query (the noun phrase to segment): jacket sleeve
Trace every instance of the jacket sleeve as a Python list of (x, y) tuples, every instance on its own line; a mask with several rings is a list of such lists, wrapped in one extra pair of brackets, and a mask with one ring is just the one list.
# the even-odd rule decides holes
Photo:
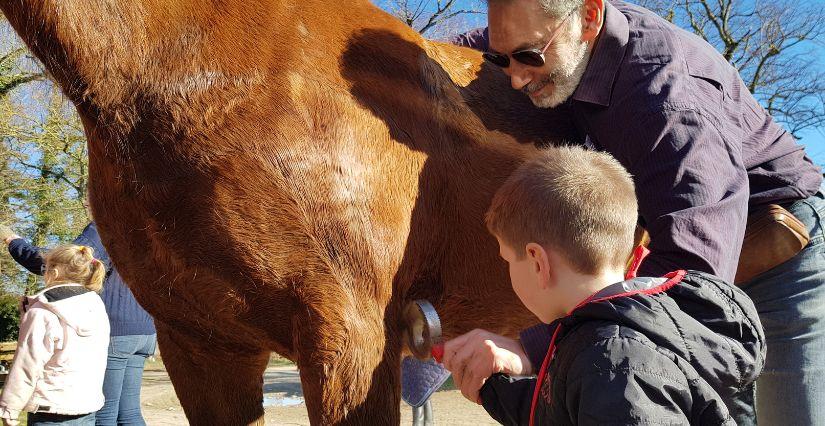
[(41, 248), (32, 245), (24, 239), (19, 238), (10, 242), (8, 246), (8, 251), (14, 260), (33, 274), (42, 275), (42, 267), (44, 263), (44, 260), (41, 254)]
[(589, 347), (577, 356), (567, 373), (565, 401), (567, 411), (578, 425), (593, 425), (616, 424), (630, 425), (641, 424), (690, 424), (691, 394), (688, 381), (684, 374), (674, 362), (650, 347), (634, 340), (615, 338)]
[(497, 373), (487, 379), (480, 392), (483, 407), (493, 419), (504, 425), (523, 425), (529, 422), (532, 397), (536, 383), (536, 378), (513, 378), (505, 374)]
[(6, 383), (0, 396), (0, 416), (5, 418), (16, 419), (20, 412), (26, 407), (34, 392), (37, 382), (41, 379), (43, 370), (46, 364), (54, 354), (55, 348), (60, 346), (62, 341), (62, 333), (58, 318), (53, 313), (41, 308), (34, 308), (27, 311), (21, 320), (20, 331), (17, 350)]

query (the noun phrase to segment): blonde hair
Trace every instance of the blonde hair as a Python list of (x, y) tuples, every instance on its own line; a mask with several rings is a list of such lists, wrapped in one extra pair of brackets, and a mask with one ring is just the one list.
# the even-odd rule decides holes
[(47, 286), (66, 283), (78, 283), (95, 292), (101, 292), (105, 275), (105, 267), (99, 260), (94, 258), (94, 249), (88, 246), (74, 245), (69, 244), (56, 247), (48, 252), (45, 257), (46, 269), (44, 274)]
[(531, 242), (558, 250), (579, 273), (596, 274), (607, 268), (623, 269), (633, 247), (637, 216), (637, 201), (631, 175), (610, 155), (574, 147), (550, 147), (538, 157), (524, 164), (509, 177), (495, 195), (486, 216), (486, 223), (489, 231), (514, 249), (521, 259), (524, 255), (524, 247)]

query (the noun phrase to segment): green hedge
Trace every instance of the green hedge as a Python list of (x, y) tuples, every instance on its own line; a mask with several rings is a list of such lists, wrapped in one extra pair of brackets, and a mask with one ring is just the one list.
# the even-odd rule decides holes
[(16, 341), (18, 337), (19, 323), (19, 312), (18, 307), (20, 298), (17, 296), (7, 294), (0, 296), (0, 341)]

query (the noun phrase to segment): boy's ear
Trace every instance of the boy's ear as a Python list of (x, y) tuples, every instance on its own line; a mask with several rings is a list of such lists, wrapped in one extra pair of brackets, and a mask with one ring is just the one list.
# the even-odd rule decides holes
[(528, 243), (525, 249), (530, 260), (533, 262), (534, 272), (538, 275), (540, 283), (543, 289), (549, 285), (552, 272), (550, 266), (549, 255), (545, 248), (539, 244), (535, 243)]

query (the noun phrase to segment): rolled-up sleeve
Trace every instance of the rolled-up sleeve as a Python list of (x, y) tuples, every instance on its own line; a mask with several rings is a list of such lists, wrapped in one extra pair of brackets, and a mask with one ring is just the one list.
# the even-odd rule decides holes
[(625, 152), (638, 153), (624, 160), (634, 177), (639, 205), (640, 216), (651, 237), (651, 254), (640, 267), (640, 275), (657, 276), (678, 269), (693, 269), (714, 274), (730, 282), (734, 278), (745, 230), (749, 192), (747, 176), (736, 141), (725, 140), (713, 117), (707, 117), (697, 110), (686, 107), (667, 107), (630, 126), (622, 140), (629, 144), (638, 144), (638, 149), (629, 149)]

